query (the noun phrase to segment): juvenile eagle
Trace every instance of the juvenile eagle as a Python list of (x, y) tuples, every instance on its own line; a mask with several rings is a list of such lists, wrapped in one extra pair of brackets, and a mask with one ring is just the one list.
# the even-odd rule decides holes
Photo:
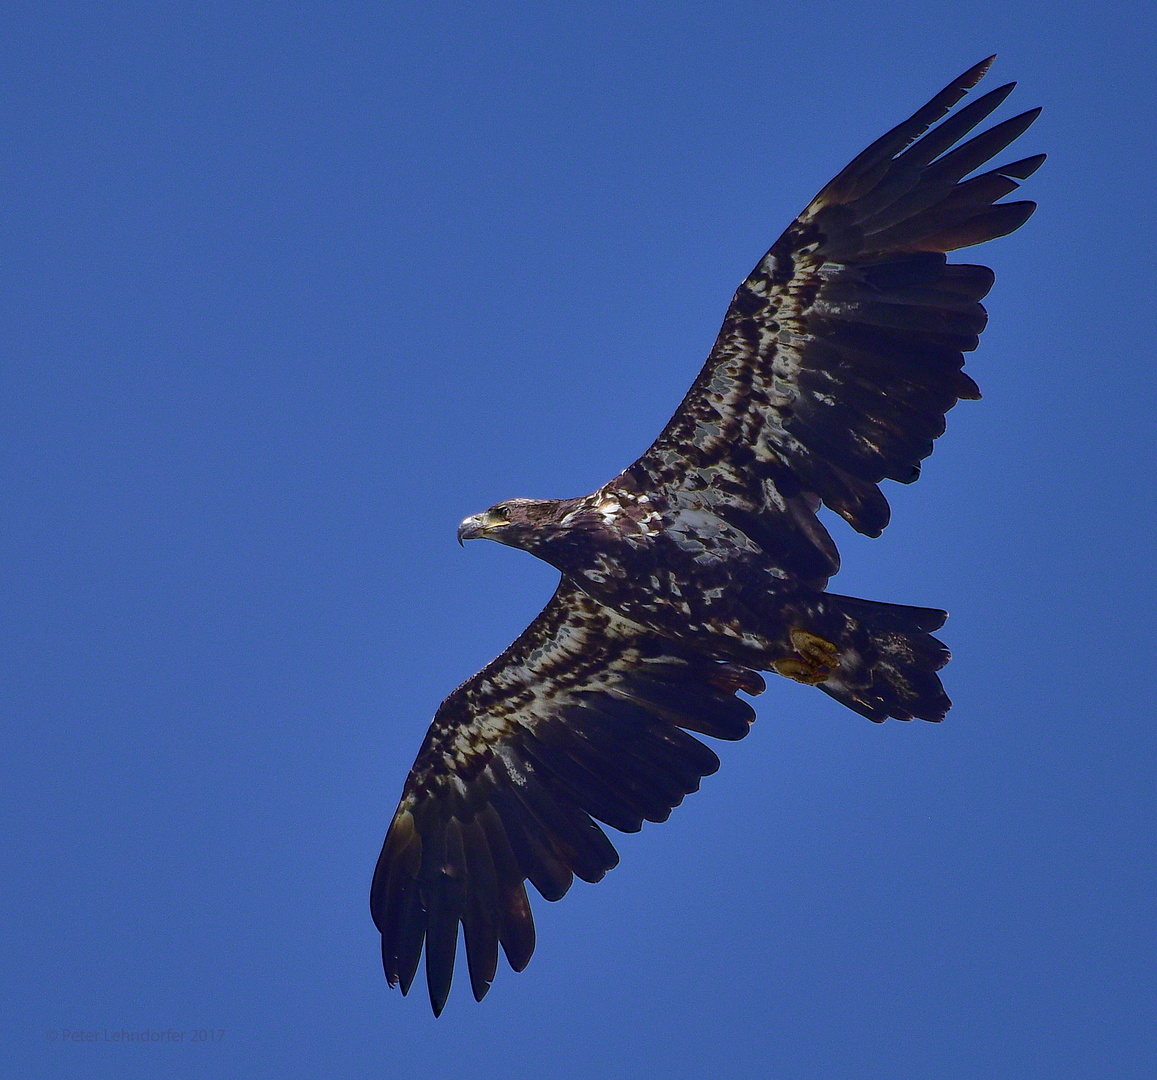
[(946, 612), (850, 598), (823, 591), (839, 565), (837, 549), (815, 513), (823, 502), (866, 536), (879, 536), (890, 515), (879, 481), (913, 482), (956, 400), (980, 398), (976, 384), (961, 369), (987, 319), (980, 301), (994, 282), (989, 268), (947, 262), (945, 253), (1011, 233), (1034, 212), (1032, 201), (998, 202), (1041, 165), (1040, 154), (964, 179), (1023, 133), (1040, 112), (1032, 109), (957, 145), (1007, 97), (1014, 83), (993, 90), (940, 122), (989, 68), (991, 58), (968, 71), (857, 157), (820, 192), (738, 287), (710, 356), (670, 422), (642, 458), (598, 490), (578, 499), (508, 500), (461, 522), (458, 539), (486, 538), (529, 551), (562, 571), (554, 597), (514, 644), (442, 702), (408, 778), (374, 874), (370, 899), (387, 981), (408, 992), (425, 944), (427, 981), (435, 1015), (448, 998), (461, 922), (473, 994), (480, 1001), (495, 975), (500, 944), (515, 971), (527, 965), (536, 941), (524, 880), (550, 901), (565, 895), (575, 875), (594, 883), (618, 862), (617, 852), (593, 818), (624, 832), (664, 819), (720, 762), (691, 732), (731, 741), (743, 738), (756, 714), (736, 693), (760, 694), (765, 670), (815, 686), (869, 719), (942, 720), (950, 704), (937, 675), (950, 654), (934, 636)]

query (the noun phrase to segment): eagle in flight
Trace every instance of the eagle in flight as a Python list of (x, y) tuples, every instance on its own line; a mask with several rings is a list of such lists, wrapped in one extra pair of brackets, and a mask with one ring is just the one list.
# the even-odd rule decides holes
[(981, 301), (995, 279), (988, 267), (948, 262), (945, 253), (1009, 234), (1036, 209), (1032, 201), (999, 202), (1040, 166), (1045, 155), (1030, 156), (965, 179), (1024, 132), (1040, 112), (1035, 108), (960, 142), (1007, 97), (1011, 83), (951, 111), (989, 68), (991, 57), (960, 76), (915, 114), (872, 144), (821, 190), (737, 289), (709, 357), (670, 422), (640, 459), (592, 494), (570, 499), (509, 499), (461, 522), (459, 540), (485, 538), (530, 552), (562, 571), (549, 604), (509, 648), (447, 697), (438, 710), (405, 785), (374, 874), (370, 899), (387, 981), (407, 993), (425, 947), (428, 988), (435, 1015), (449, 995), (461, 922), (472, 991), (480, 1001), (495, 975), (500, 944), (512, 969), (523, 970), (536, 944), (525, 880), (549, 901), (563, 897), (575, 877), (598, 882), (619, 858), (597, 821), (628, 833), (662, 820), (720, 764), (715, 753), (688, 732), (730, 741), (744, 737), (756, 713), (736, 692), (757, 696), (765, 687), (761, 670), (813, 685), (869, 720), (942, 720), (950, 705), (937, 674), (950, 654), (934, 636), (947, 613), (826, 593), (840, 557), (817, 512), (822, 502), (863, 535), (879, 536), (890, 516), (879, 481), (913, 482), (956, 401), (981, 396), (962, 365), (987, 320)]

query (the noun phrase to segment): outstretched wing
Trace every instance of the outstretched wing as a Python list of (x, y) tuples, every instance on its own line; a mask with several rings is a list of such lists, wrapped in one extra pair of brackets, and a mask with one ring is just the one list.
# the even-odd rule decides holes
[(607, 610), (564, 578), (550, 603), (509, 649), (450, 695), (439, 709), (408, 779), (379, 858), (371, 890), (371, 912), (382, 937), (383, 964), (388, 981), (408, 992), (425, 942), (427, 981), (435, 1014), (442, 1010), (452, 979), (459, 923), (463, 925), (470, 978), (475, 998), (481, 1000), (496, 972), (499, 943), (515, 971), (527, 965), (534, 947), (534, 927), (524, 885), (527, 878), (547, 900), (558, 900), (569, 888), (575, 875), (593, 883), (618, 862), (617, 852), (592, 817), (623, 831), (638, 831), (643, 820), (661, 821), (720, 764), (712, 751), (681, 728), (724, 739), (742, 739), (756, 714), (735, 692), (761, 693), (763, 678), (747, 669), (682, 651)]
[(992, 285), (993, 273), (983, 266), (948, 264), (944, 253), (1011, 233), (1036, 209), (1033, 202), (997, 203), (1043, 162), (1042, 154), (963, 180), (1024, 132), (1040, 112), (1033, 109), (993, 127), (961, 145), (956, 143), (1007, 98), (1015, 83), (990, 91), (930, 130), (986, 72), (991, 58), (962, 75), (915, 114), (870, 146), (829, 183), (785, 232), (737, 290), (709, 359), (659, 440), (621, 478), (638, 489), (679, 497), (698, 490), (706, 501), (729, 503), (779, 532), (788, 529), (837, 567), (833, 546), (811, 516), (818, 498), (868, 536), (880, 535), (890, 511), (878, 484), (884, 478), (911, 483), (945, 425), (945, 413), (961, 398), (979, 398), (976, 384), (961, 371), (965, 352), (975, 348), (987, 317), (980, 301)]

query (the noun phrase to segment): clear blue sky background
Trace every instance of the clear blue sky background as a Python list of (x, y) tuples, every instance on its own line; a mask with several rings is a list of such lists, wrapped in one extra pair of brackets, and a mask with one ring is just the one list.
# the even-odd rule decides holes
[[(0, 14), (0, 427), (2, 442), (2, 966), (6, 1067), (23, 1077), (415, 1077), (1139, 1078), (1157, 1075), (1154, 958), (1154, 275), (1154, 23), (1148, 3), (1024, 3), (254, 4), (6, 4)], [(454, 542), (459, 519), (508, 495), (567, 496), (592, 490), (635, 458), (672, 412), (710, 346), (732, 290), (795, 213), (855, 153), (985, 54), (1001, 54), (986, 84), (1022, 83), (999, 117), (1042, 103), (1045, 114), (1009, 156), (1048, 151), (1049, 164), (1025, 186), (1042, 207), (1024, 229), (978, 256), (997, 270), (989, 330), (970, 365), (986, 400), (957, 407), (919, 485), (891, 489), (893, 525), (871, 543), (832, 521), (845, 561), (838, 591), (950, 609), (947, 723), (873, 726), (815, 691), (775, 679), (746, 742), (718, 747), (724, 766), (663, 825), (620, 839), (621, 867), (555, 905), (535, 903), (540, 947), (525, 974), (504, 967), (480, 1007), (461, 977), (436, 1023), (419, 982), (409, 1000), (386, 988), (366, 903), (371, 870), (406, 773), (439, 699), (512, 640), (550, 595), (555, 572), (520, 552)], [(217, 1045), (59, 1044), (60, 1030), (225, 1029)]]

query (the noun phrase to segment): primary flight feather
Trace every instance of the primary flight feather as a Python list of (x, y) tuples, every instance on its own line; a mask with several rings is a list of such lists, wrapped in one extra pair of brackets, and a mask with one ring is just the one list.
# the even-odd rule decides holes
[(970, 177), (1030, 126), (1040, 110), (1025, 112), (960, 143), (1013, 90), (1009, 83), (948, 114), (988, 69), (991, 58), (971, 69), (858, 156), (817, 195), (738, 288), (708, 359), (671, 421), (640, 460), (591, 495), (563, 500), (512, 499), (462, 521), (458, 539), (486, 538), (530, 551), (563, 574), (553, 599), (511, 647), (442, 702), (408, 778), (375, 871), (370, 898), (387, 980), (407, 993), (425, 948), (428, 991), (436, 1015), (448, 997), (461, 923), (472, 991), (480, 1001), (495, 975), (500, 945), (515, 971), (528, 963), (536, 941), (525, 880), (549, 901), (565, 895), (575, 875), (593, 883), (617, 863), (617, 852), (594, 819), (625, 832), (662, 819), (720, 763), (692, 733), (733, 740), (744, 737), (756, 713), (735, 693), (760, 694), (766, 670), (815, 686), (871, 720), (942, 720), (950, 704), (936, 673), (950, 656), (935, 637), (945, 612), (851, 598), (823, 591), (840, 564), (836, 547), (815, 514), (822, 502), (867, 536), (879, 536), (890, 515), (879, 481), (913, 482), (956, 400), (980, 395), (962, 367), (987, 319), (980, 301), (994, 282), (987, 267), (948, 263), (944, 253), (1011, 233), (1034, 212), (1032, 201), (999, 202), (1045, 160), (1038, 154)]

